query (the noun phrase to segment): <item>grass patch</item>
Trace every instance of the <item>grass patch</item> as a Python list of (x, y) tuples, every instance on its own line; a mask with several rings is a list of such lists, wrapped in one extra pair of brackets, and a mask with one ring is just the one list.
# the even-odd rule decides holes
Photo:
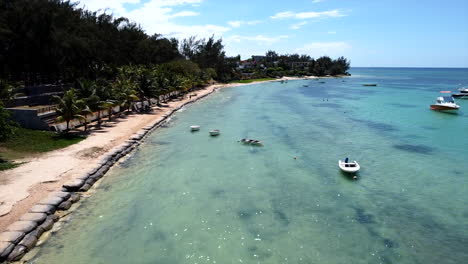
[(69, 134), (71, 135), (60, 135), (47, 131), (29, 130), (31, 129), (18, 128), (16, 131), (14, 136), (4, 142), (0, 142), (0, 156), (8, 160), (24, 158), (33, 154), (41, 153), (63, 148), (79, 142), (86, 137)]
[(250, 83), (263, 81), (267, 81), (276, 80), (275, 78), (258, 78), (260, 79), (256, 79), (242, 80), (232, 81), (229, 83)]
[(4, 160), (1, 160), (0, 158), (0, 171), (11, 169), (16, 167), (20, 164)]

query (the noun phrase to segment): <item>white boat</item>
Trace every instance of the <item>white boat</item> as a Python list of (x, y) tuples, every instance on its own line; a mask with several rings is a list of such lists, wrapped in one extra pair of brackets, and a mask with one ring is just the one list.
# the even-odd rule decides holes
[(468, 88), (462, 88), (457, 90), (460, 92), (452, 95), (452, 96), (456, 98), (464, 99), (468, 99)]
[(198, 125), (192, 125), (194, 126), (190, 126), (191, 131), (196, 131), (200, 130), (200, 126)]
[(437, 97), (436, 103), (429, 106), (431, 110), (440, 111), (455, 111), (459, 109), (461, 107), (460, 106), (456, 104), (453, 97), (451, 96), (444, 96), (440, 97)]
[(209, 131), (209, 134), (212, 136), (218, 136), (220, 134), (220, 130), (216, 129), (214, 130)]
[(340, 160), (339, 159), (338, 164), (340, 169), (345, 172), (350, 173), (354, 173), (359, 171), (360, 170), (360, 166), (357, 161), (351, 162), (347, 162)]

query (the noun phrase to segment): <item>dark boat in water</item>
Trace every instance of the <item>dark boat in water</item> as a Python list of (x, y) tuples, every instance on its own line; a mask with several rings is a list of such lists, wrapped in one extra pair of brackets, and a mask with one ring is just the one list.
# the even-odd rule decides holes
[(462, 99), (468, 99), (468, 88), (461, 88), (460, 90), (459, 88), (459, 93), (458, 93), (451, 95), (455, 98)]

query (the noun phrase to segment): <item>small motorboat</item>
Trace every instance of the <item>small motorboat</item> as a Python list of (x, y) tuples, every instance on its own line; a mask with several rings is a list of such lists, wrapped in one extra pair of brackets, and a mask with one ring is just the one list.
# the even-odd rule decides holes
[(464, 99), (468, 99), (468, 88), (462, 88), (457, 90), (460, 92), (452, 95), (455, 98)]
[(457, 111), (460, 107), (460, 106), (456, 104), (453, 97), (451, 96), (440, 96), (442, 97), (437, 97), (436, 102), (435, 104), (430, 105), (430, 109), (432, 110), (439, 111)]
[(363, 84), (363, 86), (377, 86), (377, 84)]
[(210, 136), (218, 136), (220, 134), (220, 130), (217, 129), (209, 131)]
[(245, 139), (245, 138), (238, 141), (244, 144), (248, 145), (263, 146), (263, 145), (262, 141), (251, 139)]
[(200, 126), (198, 125), (192, 125), (194, 126), (190, 126), (191, 131), (199, 131), (200, 130)]
[(339, 167), (343, 172), (352, 173), (358, 172), (360, 170), (360, 166), (357, 161), (351, 162), (348, 161), (348, 158), (346, 158), (345, 161), (339, 160), (338, 163)]

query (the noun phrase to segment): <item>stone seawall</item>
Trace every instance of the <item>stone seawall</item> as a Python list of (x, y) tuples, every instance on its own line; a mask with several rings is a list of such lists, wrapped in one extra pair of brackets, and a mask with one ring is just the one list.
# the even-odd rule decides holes
[(149, 133), (164, 124), (170, 116), (185, 106), (195, 102), (209, 95), (218, 89), (214, 90), (193, 100), (187, 102), (173, 109), (167, 114), (142, 129), (133, 135), (124, 143), (105, 154), (101, 159), (97, 167), (78, 177), (63, 184), (61, 189), (54, 192), (31, 208), (28, 213), (24, 214), (19, 220), (8, 226), (4, 232), (0, 234), (0, 263), (19, 261), (24, 255), (35, 247), (43, 234), (50, 231), (59, 218), (67, 215), (66, 211), (70, 209), (72, 205), (80, 200), (83, 192), (87, 192), (92, 186), (106, 174), (108, 170), (120, 160), (138, 147)]

